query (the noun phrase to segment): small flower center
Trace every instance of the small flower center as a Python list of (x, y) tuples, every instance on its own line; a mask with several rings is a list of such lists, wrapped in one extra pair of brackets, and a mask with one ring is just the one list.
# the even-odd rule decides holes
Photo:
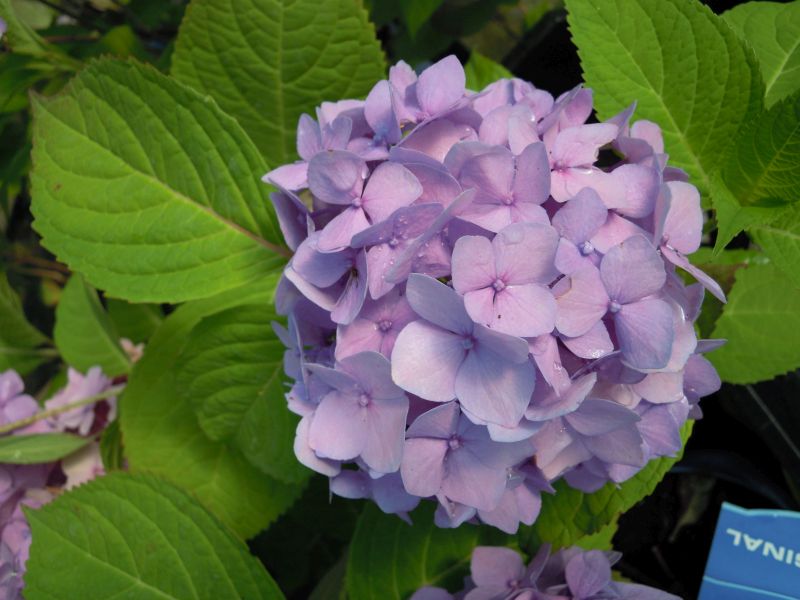
[(590, 241), (585, 241), (580, 247), (580, 251), (583, 256), (586, 256), (594, 252), (594, 247), (591, 243)]
[(613, 315), (621, 310), (622, 306), (621, 304), (615, 301), (611, 301), (609, 304), (609, 310)]
[(512, 578), (507, 581), (507, 586), (508, 588), (513, 590), (517, 589), (520, 585), (520, 581), (518, 579)]
[(505, 196), (501, 199), (504, 205), (508, 206), (514, 204), (515, 200), (512, 194), (507, 196)]
[(353, 199), (352, 203), (351, 203), (353, 207), (358, 208), (362, 207), (362, 201), (361, 197), (358, 197)]
[(361, 394), (358, 401), (360, 406), (365, 407), (369, 405), (371, 401), (371, 398), (366, 394)]
[(497, 292), (504, 290), (506, 286), (505, 282), (502, 279), (498, 278), (492, 283), (492, 286), (495, 290)]
[(382, 319), (378, 324), (379, 329), (384, 332), (388, 331), (392, 326), (392, 321), (387, 319)]
[(460, 438), (454, 433), (448, 440), (448, 445), (451, 450), (457, 450), (462, 446), (462, 442)]
[(388, 245), (393, 248), (397, 246), (400, 242), (397, 238), (398, 237), (393, 237), (388, 241)]
[(474, 345), (474, 341), (471, 337), (467, 337), (462, 339), (462, 345), (465, 350), (470, 350)]

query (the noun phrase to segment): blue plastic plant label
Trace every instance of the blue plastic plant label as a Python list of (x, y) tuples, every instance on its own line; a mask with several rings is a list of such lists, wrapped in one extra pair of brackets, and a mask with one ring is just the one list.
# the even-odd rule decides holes
[(747, 510), (725, 502), (722, 507), (698, 600), (741, 600), (774, 599), (800, 600), (800, 513), (780, 510)]

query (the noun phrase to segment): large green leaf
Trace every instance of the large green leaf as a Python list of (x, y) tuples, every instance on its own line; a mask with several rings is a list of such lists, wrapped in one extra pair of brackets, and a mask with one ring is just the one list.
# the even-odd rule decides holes
[(742, 205), (784, 203), (800, 201), (800, 91), (765, 111), (742, 131), (735, 144), (736, 151), (732, 153), (722, 172), (722, 177), (731, 192)]
[(278, 317), (268, 306), (250, 305), (232, 308), (203, 319), (192, 331), (178, 366), (178, 386), (194, 406), (200, 426), (211, 439), (231, 443), (253, 464), (266, 473), (283, 481), (296, 482), (306, 479), (311, 472), (297, 461), (293, 449), (294, 434), (298, 419), (286, 409), (283, 362), (284, 346), (272, 330), (271, 322)]
[(770, 223), (779, 214), (774, 207), (757, 205), (753, 206), (741, 205), (731, 192), (723, 181), (719, 173), (712, 175), (710, 191), (718, 229), (713, 253), (717, 254), (738, 234), (743, 230)]
[(237, 118), (273, 168), (296, 157), (295, 134), (298, 118), (322, 102), (365, 96), (376, 81), (384, 76), (384, 59), (372, 25), (368, 22), (366, 13), (357, 0), (193, 0), (181, 25), (172, 62), (172, 74), (178, 79), (215, 98), (222, 108)]
[(463, 577), (469, 573), (469, 564), (473, 548), (478, 545), (501, 545), (511, 539), (492, 527), (463, 525), (455, 529), (442, 529), (434, 524), (435, 503), (426, 501), (412, 514), (413, 526), (394, 515), (383, 514), (373, 503), (368, 503), (359, 521), (351, 543), (346, 576), (347, 596), (349, 600), (407, 600), (418, 588), (428, 585), (457, 589), (463, 582)]
[(772, 261), (778, 267), (794, 286), (800, 290), (800, 204), (794, 204), (775, 211), (774, 217), (767, 224), (757, 224), (747, 230)]
[(7, 29), (5, 35), (8, 39), (9, 44), (14, 51), (20, 53), (44, 57), (49, 55), (54, 49), (51, 45), (44, 41), (18, 14), (13, 4), (12, 0), (0, 0), (0, 18), (5, 21)]
[(250, 537), (265, 527), (289, 507), (301, 491), (301, 486), (284, 484), (268, 476), (250, 464), (238, 450), (229, 445), (209, 439), (200, 427), (191, 405), (179, 388), (175, 376), (176, 363), (193, 327), (204, 317), (246, 302), (270, 302), (269, 286), (275, 280), (261, 282), (211, 298), (188, 303), (170, 315), (149, 342), (144, 356), (135, 366), (122, 399), (121, 422), (126, 455), (132, 471), (149, 471), (161, 476), (191, 492), (213, 512), (244, 538)]
[(488, 85), (500, 79), (513, 77), (512, 73), (502, 65), (484, 56), (478, 52), (473, 50), (468, 61), (464, 67), (466, 75), (466, 85), (468, 89), (479, 91)]
[(25, 579), (25, 597), (30, 600), (131, 598), (144, 599), (190, 598), (216, 600), (224, 598), (278, 600), (284, 598), (274, 581), (254, 557), (249, 555), (246, 547), (187, 493), (154, 477), (116, 473), (95, 480), (61, 496), (39, 510), (26, 510), (33, 538)]
[(46, 433), (44, 434), (16, 435), (8, 435), (0, 437), (0, 463), (19, 464), (31, 464), (52, 462), (60, 459), (76, 451), (90, 442), (92, 438), (83, 438), (75, 435), (63, 433)]
[(713, 337), (728, 339), (728, 344), (708, 355), (723, 380), (731, 383), (744, 384), (770, 379), (800, 366), (800, 346), (797, 342), (797, 333), (800, 328), (800, 289), (781, 271), (772, 264), (751, 264), (736, 271), (736, 280), (725, 307), (715, 326)]
[(127, 338), (135, 343), (145, 342), (154, 333), (163, 320), (163, 314), (159, 306), (154, 304), (131, 303), (121, 300), (110, 298), (107, 302), (108, 313), (121, 337)]
[(443, 0), (406, 0), (400, 3), (407, 26), (410, 33), (413, 37), (422, 25), (431, 17), (438, 7), (442, 4)]
[[(617, 517), (651, 494), (666, 473), (681, 456), (672, 458), (666, 457), (652, 460), (636, 475), (618, 486), (610, 483), (594, 493), (586, 494), (569, 486), (563, 480), (555, 483), (556, 494), (542, 494), (542, 510), (532, 527), (522, 527), (518, 536), (522, 547), (532, 554), (542, 543), (551, 543), (555, 548), (571, 546), (581, 540), (586, 544), (605, 540), (603, 533), (595, 538), (587, 538), (601, 532), (609, 533), (608, 527)], [(691, 433), (693, 421), (688, 421), (680, 431), (684, 444)]]
[(54, 334), (55, 343), (66, 363), (81, 371), (87, 371), (94, 366), (100, 366), (105, 374), (113, 376), (129, 373), (131, 366), (130, 361), (119, 343), (119, 336), (109, 316), (104, 309), (95, 290), (77, 273), (70, 278), (61, 295), (56, 311)]
[(0, 272), (0, 372), (12, 368), (24, 375), (40, 364), (46, 359), (45, 355), (38, 347), (48, 339), (26, 320), (19, 297), (9, 284), (5, 273)]
[(800, 1), (785, 3), (758, 1), (742, 4), (724, 13), (723, 17), (736, 32), (751, 45), (755, 52), (765, 81), (766, 105), (769, 106), (800, 89)]
[(607, 118), (621, 111), (633, 101), (637, 101), (636, 117), (654, 121), (661, 126), (671, 163), (686, 170), (703, 192), (708, 191), (710, 174), (722, 164), (740, 127), (754, 118), (762, 110), (763, 84), (753, 56), (728, 26), (697, 0), (567, 0), (570, 30), (577, 46), (587, 85), (594, 89), (595, 105), (601, 118)]
[(34, 226), (43, 238), (43, 244), (96, 287), (132, 301), (173, 302), (209, 296), (271, 273), (283, 260), (278, 252), (281, 238), (261, 176), (266, 168), (255, 147), (234, 120), (226, 115), (209, 99), (148, 67), (134, 62), (100, 60), (83, 70), (61, 94), (49, 99), (39, 98), (34, 101), (34, 167), (32, 173)]

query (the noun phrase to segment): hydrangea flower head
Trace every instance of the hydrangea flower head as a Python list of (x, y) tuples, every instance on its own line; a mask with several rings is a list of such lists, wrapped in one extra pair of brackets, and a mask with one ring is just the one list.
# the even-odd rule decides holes
[[(402, 61), (362, 101), (348, 100), (320, 105), (314, 118), (304, 114), (298, 126), (298, 162), (279, 167), (264, 177), (278, 189), (271, 195), (286, 242), (295, 251), (279, 286), (276, 303), (289, 322), (288, 329), (277, 328), (287, 348), (286, 373), (294, 381), (287, 395), (289, 409), (301, 415), (294, 447), (300, 462), (330, 477), (332, 491), (345, 497), (373, 499), (385, 511), (404, 515), (425, 497), (438, 503), (436, 523), (447, 528), (474, 519), (510, 532), (537, 519), (543, 493), (552, 493), (557, 478), (586, 492), (633, 477), (650, 459), (679, 452), (683, 423), (700, 415), (698, 400), (719, 388), (719, 378), (702, 354), (715, 346), (696, 338), (694, 326), (705, 289), (724, 300), (720, 286), (688, 261), (701, 242), (702, 218), (699, 195), (683, 172), (668, 166), (660, 128), (650, 121), (632, 121), (634, 106), (604, 122), (592, 122), (592, 91), (579, 87), (556, 98), (519, 79), (501, 80), (476, 93), (466, 89), (463, 67), (451, 55), (418, 74)], [(571, 566), (568, 579), (551, 585), (573, 587), (570, 597), (591, 597), (595, 585), (578, 572), (600, 573), (602, 559), (591, 555), (589, 567)], [(599, 165), (600, 152), (616, 157), (610, 166)], [(681, 271), (698, 282), (686, 285)]]

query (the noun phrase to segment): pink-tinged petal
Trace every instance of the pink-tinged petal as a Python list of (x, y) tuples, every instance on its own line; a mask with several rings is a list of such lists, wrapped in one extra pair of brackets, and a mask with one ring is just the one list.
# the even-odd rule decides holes
[(684, 397), (683, 388), (683, 373), (677, 372), (675, 373), (650, 373), (640, 382), (633, 384), (633, 390), (644, 399), (655, 404), (659, 404), (670, 403), (679, 401)]
[(550, 219), (545, 209), (539, 205), (526, 202), (516, 202), (509, 206), (510, 218), (510, 223), (520, 223), (522, 222), (534, 224), (550, 225)]
[(640, 120), (633, 123), (630, 130), (630, 137), (642, 140), (648, 144), (656, 154), (664, 154), (664, 149), (663, 138), (660, 127), (657, 124), (647, 120)]
[(427, 400), (438, 402), (446, 402), (456, 397), (456, 376), (464, 360), (466, 352), (462, 337), (423, 321), (415, 321), (406, 326), (399, 334), (392, 353), (392, 377), (395, 383), (405, 390)]
[(533, 283), (549, 284), (558, 274), (553, 264), (559, 239), (556, 230), (546, 225), (523, 223), (516, 223), (506, 227), (499, 232), (492, 242), (492, 247), (495, 255), (496, 275), (507, 285)]
[(672, 328), (674, 335), (670, 357), (664, 371), (675, 372), (682, 370), (690, 357), (696, 350), (697, 342), (697, 338), (694, 327), (694, 324), (686, 319), (684, 311), (679, 305), (672, 303), (671, 305), (673, 322)]
[(374, 132), (376, 137), (390, 144), (396, 144), (401, 138), (401, 133), (397, 117), (393, 107), (391, 89), (391, 84), (385, 80), (381, 80), (373, 87), (366, 99), (364, 109), (364, 114), (367, 122)]
[(466, 79), (464, 70), (461, 64), (455, 56), (451, 55), (441, 60), (424, 70), (419, 76), (416, 88), (416, 93), (420, 106), (429, 118), (441, 113), (455, 105), (465, 94)]
[(703, 271), (697, 267), (691, 264), (685, 256), (666, 247), (662, 246), (661, 250), (663, 255), (673, 264), (681, 268), (693, 276), (702, 286), (723, 303), (727, 302), (726, 296), (720, 285), (716, 281)]
[(497, 278), (493, 246), (492, 242), (482, 236), (463, 236), (456, 241), (454, 248), (451, 263), (453, 289), (462, 294), (476, 290), (482, 290), (490, 286)]
[(525, 417), (531, 421), (542, 422), (572, 413), (578, 409), (592, 390), (597, 380), (597, 373), (590, 373), (579, 378), (559, 394), (553, 392), (540, 400), (535, 400), (526, 408)]
[(464, 305), (471, 319), (478, 323), (491, 326), (495, 318), (495, 308), (494, 304), (495, 298), (495, 290), (491, 286), (480, 289), (466, 292), (464, 296)]
[(559, 295), (556, 299), (558, 310), (555, 326), (561, 334), (574, 338), (585, 334), (591, 330), (607, 312), (609, 300), (598, 270), (594, 266), (589, 266), (578, 269), (567, 278), (569, 289), (564, 293)]
[(270, 193), (270, 199), (275, 209), (281, 231), (287, 244), (291, 250), (296, 251), (302, 242), (309, 236), (309, 213), (305, 206), (301, 203), (297, 196), (288, 190)]
[[(529, 106), (522, 104), (518, 104), (513, 107), (509, 116), (507, 125), (508, 133), (508, 144), (513, 154), (520, 155), (530, 145), (540, 141), (537, 130), (536, 121), (536, 116)], [(545, 155), (544, 154), (546, 168), (549, 170), (549, 163), (546, 153), (546, 148), (542, 145)], [(549, 175), (548, 177), (548, 188), (549, 186)]]
[(609, 296), (611, 300), (621, 304), (630, 303), (655, 293), (663, 287), (666, 281), (666, 274), (662, 260), (651, 243), (644, 236), (634, 236), (614, 247), (604, 256), (600, 266), (600, 274)]
[(492, 423), (487, 423), (487, 429), (492, 440), (497, 442), (510, 443), (527, 440), (531, 437), (542, 427), (542, 423), (536, 423), (523, 418), (516, 427), (510, 428), (505, 427)]
[(415, 129), (400, 142), (403, 147), (423, 153), (441, 163), (454, 146), (462, 142), (476, 139), (476, 135), (473, 129), (466, 125), (456, 124), (446, 119), (438, 119), (419, 126)]
[(389, 161), (400, 163), (408, 168), (411, 165), (423, 165), (435, 169), (441, 169), (443, 163), (422, 152), (414, 149), (398, 145), (391, 148), (389, 152)]
[(422, 192), (422, 187), (416, 177), (407, 169), (400, 164), (389, 162), (384, 162), (377, 167), (368, 180), (362, 198), (364, 209), (369, 215), (373, 222), (378, 222), (389, 218), (395, 210), (409, 205), (419, 198)]
[(318, 152), (309, 162), (308, 175), (308, 181), (312, 194), (324, 202), (335, 204), (349, 204), (361, 195), (364, 180), (368, 172), (367, 165), (360, 157), (345, 151)]
[(594, 456), (607, 463), (615, 463), (639, 467), (644, 466), (645, 458), (642, 438), (638, 431), (635, 427), (626, 427), (607, 434), (584, 438), (583, 442), (585, 446)]
[[(511, 335), (525, 337), (535, 337), (552, 331), (556, 320), (556, 302), (549, 290), (545, 287), (536, 284), (511, 285), (494, 295), (490, 321), (481, 323), (494, 330)], [(465, 298), (465, 305), (471, 316), (476, 317), (470, 310), (470, 296), (477, 292), (470, 292)]]
[(514, 178), (513, 189), (515, 201), (542, 205), (550, 195), (550, 171), (546, 149), (543, 143), (537, 142), (528, 145), (516, 159), (516, 173)]
[(672, 311), (668, 304), (658, 299), (646, 299), (634, 303), (625, 305), (614, 317), (615, 328), (625, 364), (635, 369), (660, 369), (665, 367), (670, 359), (674, 337)]
[(412, 423), (407, 431), (407, 438), (424, 437), (437, 438), (447, 440), (456, 432), (461, 414), (460, 405), (454, 401), (439, 405), (434, 405), (435, 407), (419, 415)]
[(574, 243), (565, 238), (560, 238), (554, 261), (554, 265), (559, 272), (568, 275), (583, 268), (595, 268), (595, 264), (593, 260), (594, 251), (592, 250), (589, 254), (584, 256)]
[(592, 454), (582, 442), (574, 440), (554, 456), (548, 463), (538, 463), (538, 456), (537, 457), (537, 463), (548, 480), (552, 481), (562, 475), (567, 471), (572, 469), (579, 464), (592, 458)]
[(339, 365), (340, 369), (358, 381), (363, 391), (376, 400), (387, 400), (405, 396), (402, 391), (391, 379), (391, 370), (389, 360), (377, 352), (367, 351), (342, 360)]
[(416, 313), (425, 319), (450, 331), (465, 335), (471, 333), (473, 324), (464, 307), (463, 300), (456, 291), (430, 276), (413, 273), (409, 276), (406, 291), (406, 296), (409, 303)]
[(361, 453), (361, 457), (370, 469), (382, 473), (391, 473), (396, 471), (400, 468), (403, 449), (404, 437), (408, 407), (408, 399), (404, 396), (374, 402), (367, 406), (368, 422), (365, 445)]
[(578, 168), (565, 167), (554, 169), (551, 173), (551, 188), (550, 193), (554, 200), (561, 203), (566, 202), (577, 195), (581, 190), (587, 187), (598, 189), (608, 185), (609, 174), (595, 167), (586, 167)]
[(447, 456), (447, 474), (442, 482), (441, 491), (450, 499), (480, 510), (493, 510), (499, 502), (505, 489), (506, 476), (506, 470), (495, 465), (488, 465), (483, 462), (486, 458), (472, 452), (469, 447), (463, 447), (457, 450), (449, 452)]
[(410, 600), (453, 600), (453, 595), (446, 590), (438, 587), (425, 586), (419, 589), (411, 596)]
[(534, 388), (535, 376), (533, 365), (528, 362), (514, 364), (492, 352), (482, 351), (480, 345), (469, 352), (458, 372), (455, 384), (456, 396), (466, 409), (481, 419), (507, 427), (515, 427), (522, 418)]
[(611, 581), (611, 570), (608, 558), (599, 550), (580, 552), (568, 561), (565, 570), (565, 577), (571, 593), (575, 598), (589, 598), (603, 590)]
[(560, 393), (571, 385), (569, 374), (562, 364), (557, 340), (552, 334), (546, 334), (537, 337), (529, 343), (530, 351), (538, 368), (546, 382), (559, 393)]
[(607, 185), (598, 190), (607, 208), (612, 209), (624, 216), (635, 218), (642, 218), (652, 213), (658, 196), (660, 183), (660, 173), (654, 169), (636, 164), (626, 164), (618, 167), (612, 171)]
[(317, 472), (329, 477), (334, 477), (340, 473), (341, 469), (340, 462), (318, 457), (314, 452), (309, 445), (309, 431), (313, 417), (311, 414), (303, 417), (298, 424), (294, 444), (294, 452), (299, 462), (305, 466)]
[[(490, 232), (498, 232), (508, 225), (514, 222), (515, 212), (512, 205), (501, 204), (475, 204), (470, 207), (461, 218), (466, 221), (474, 224)], [(536, 209), (540, 209), (546, 219), (546, 214), (538, 205), (523, 205)], [(537, 218), (537, 222), (545, 222), (542, 220)]]
[(302, 114), (298, 122), (297, 135), (297, 151), (299, 156), (306, 161), (310, 160), (323, 149), (322, 140), (322, 136), (319, 124), (311, 117), (307, 114)]
[(562, 338), (562, 342), (572, 353), (581, 358), (595, 360), (611, 353), (614, 349), (614, 347), (605, 324), (600, 320), (586, 333), (580, 336), (571, 338), (567, 337)]
[(591, 243), (597, 251), (604, 254), (608, 253), (611, 248), (620, 244), (631, 237), (637, 235), (641, 235), (649, 238), (651, 237), (649, 233), (625, 218), (612, 211), (608, 215), (606, 222), (591, 239)]
[(349, 324), (345, 326), (341, 325), (337, 326), (335, 357), (339, 361), (347, 357), (363, 351), (380, 351), (384, 337), (384, 333), (377, 324), (372, 321), (362, 318), (357, 318)]
[(323, 398), (314, 414), (309, 431), (309, 445), (319, 456), (331, 459), (342, 460), (349, 460), (359, 456), (365, 445), (367, 434), (367, 410), (359, 404), (358, 397), (336, 391), (332, 391)]
[(308, 184), (307, 176), (308, 172), (308, 162), (296, 162), (280, 166), (272, 170), (262, 177), (262, 181), (273, 184), (281, 188), (292, 191), (296, 191), (306, 188)]
[(354, 206), (349, 206), (330, 221), (320, 233), (318, 244), (319, 250), (323, 252), (332, 252), (349, 247), (353, 236), (369, 228), (370, 224), (362, 208)]
[(666, 184), (669, 191), (666, 195), (668, 200), (661, 239), (655, 241), (666, 245), (682, 254), (690, 254), (700, 247), (700, 240), (703, 234), (703, 212), (700, 206), (700, 194), (692, 184), (679, 181), (671, 181)]
[(478, 141), (466, 141), (454, 145), (443, 160), (444, 165), (450, 174), (452, 174), (457, 179), (461, 177), (462, 170), (469, 160), (475, 157), (493, 150), (494, 147)]
[(564, 416), (565, 420), (577, 431), (583, 435), (594, 436), (609, 433), (638, 422), (640, 418), (635, 412), (611, 400), (588, 398), (583, 401), (578, 410)]
[(400, 471), (405, 489), (411, 494), (422, 497), (427, 497), (439, 493), (445, 474), (444, 460), (448, 450), (448, 442), (442, 439), (420, 438), (413, 438), (405, 440)]
[(473, 551), (470, 564), (472, 581), (478, 586), (496, 585), (507, 586), (509, 581), (520, 580), (524, 572), (524, 566), (520, 554), (510, 548), (477, 546)]
[(350, 116), (340, 115), (335, 118), (330, 124), (325, 126), (322, 130), (322, 135), (323, 149), (332, 150), (345, 149), (353, 132), (354, 124), (353, 120)]
[(507, 145), (509, 137), (509, 118), (513, 107), (509, 105), (502, 105), (493, 110), (485, 116), (478, 131), (479, 140), (484, 143), (491, 145)]
[(434, 167), (427, 164), (409, 163), (404, 165), (417, 179), (422, 187), (422, 192), (416, 202), (417, 204), (434, 203), (447, 207), (462, 191), (461, 187), (454, 177), (447, 172), (442, 165), (438, 164)]
[(371, 297), (376, 300), (381, 298), (395, 287), (395, 284), (387, 281), (385, 275), (389, 268), (391, 268), (396, 260), (398, 253), (397, 249), (393, 248), (386, 244), (382, 244), (371, 248), (367, 251), (368, 277), (368, 284)]
[(367, 295), (368, 277), (366, 258), (366, 253), (362, 250), (357, 256), (356, 260), (355, 271), (348, 279), (344, 290), (331, 311), (331, 318), (335, 323), (345, 325), (350, 323), (355, 319), (362, 307)]
[(575, 244), (580, 245), (592, 238), (607, 220), (608, 212), (606, 207), (595, 191), (590, 188), (583, 188), (577, 195), (565, 203), (553, 217), (552, 224), (559, 234)]
[(553, 165), (560, 168), (567, 167), (580, 167), (593, 165), (597, 159), (600, 148), (614, 140), (617, 136), (618, 128), (612, 124), (602, 123), (583, 125), (563, 129), (556, 138), (551, 153), (551, 161)]
[(479, 346), (481, 350), (488, 350), (506, 360), (516, 364), (524, 363), (528, 363), (529, 349), (528, 344), (522, 338), (495, 331), (480, 325), (476, 325), (473, 332), (475, 343)]
[(513, 155), (506, 148), (496, 147), (489, 152), (477, 155), (464, 164), (461, 170), (460, 181), (464, 188), (473, 188), (477, 189), (475, 203), (510, 204), (513, 200), (513, 188), (515, 173), (515, 163)]

